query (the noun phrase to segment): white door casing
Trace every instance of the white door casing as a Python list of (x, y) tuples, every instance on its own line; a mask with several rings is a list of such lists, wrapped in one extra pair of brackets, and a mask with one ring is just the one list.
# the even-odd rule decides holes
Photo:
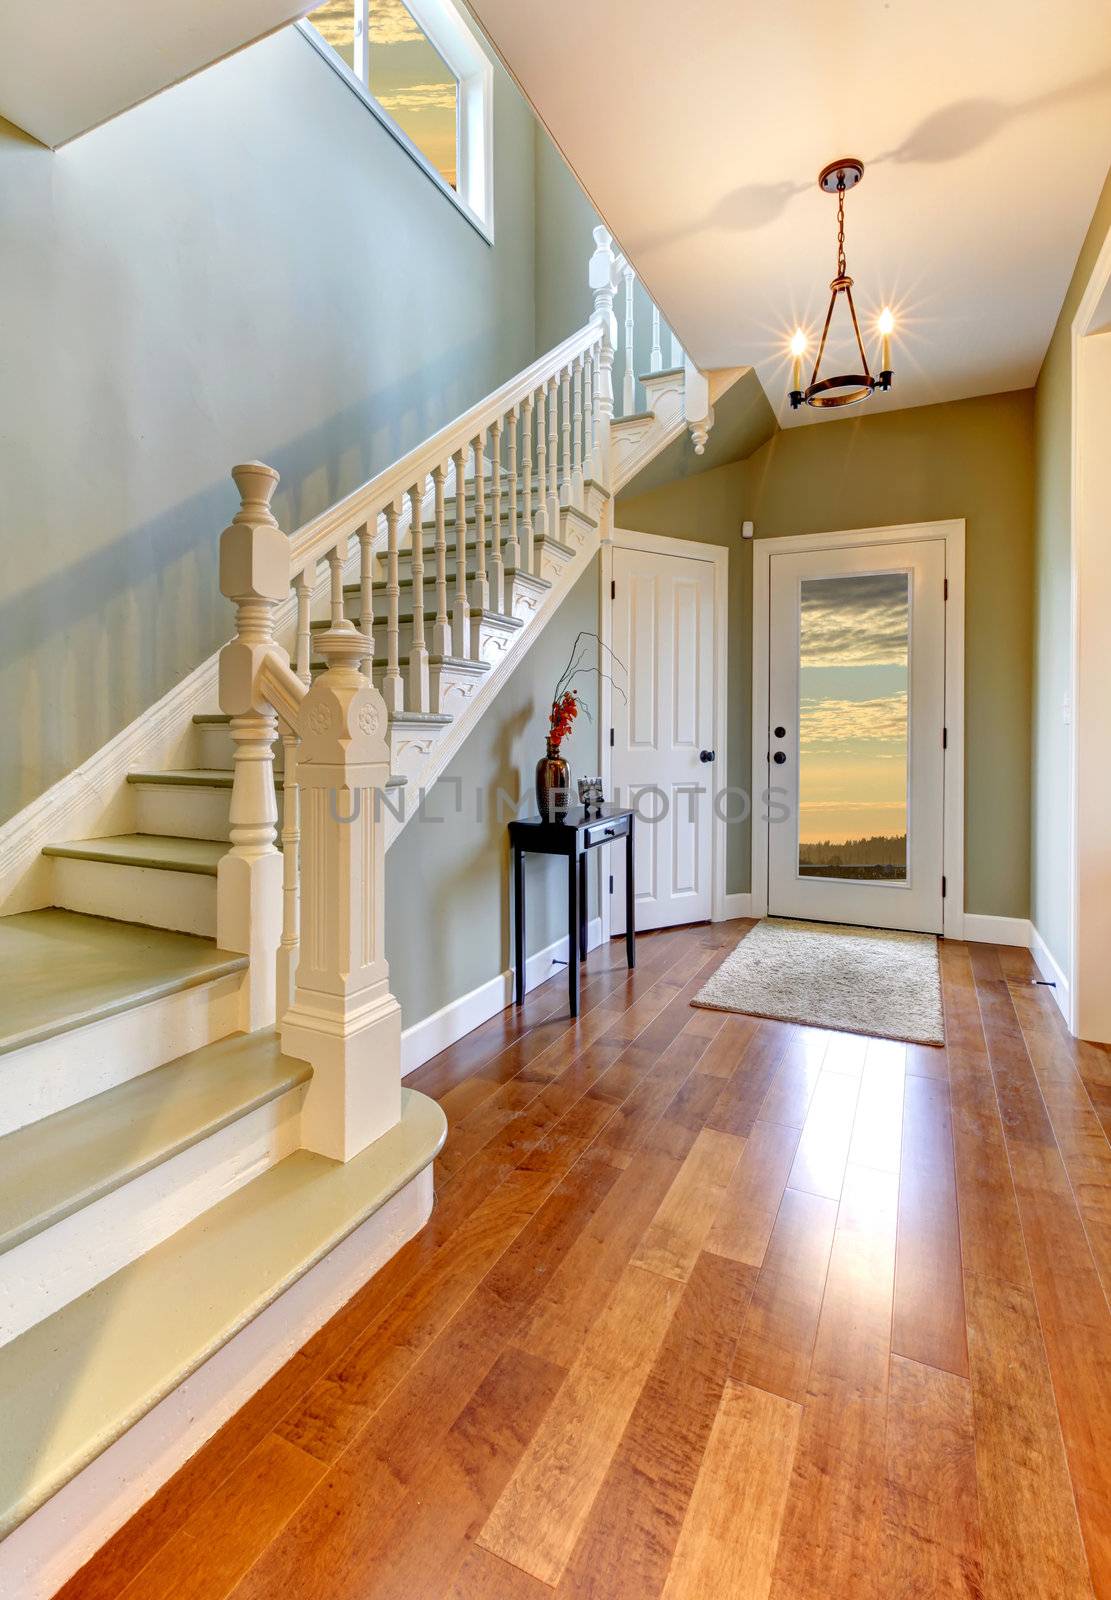
[[(771, 913), (939, 932), (959, 939), (964, 933), (963, 657), (964, 525), (960, 520), (755, 541), (753, 556), (753, 744), (752, 915)], [(907, 760), (910, 837), (907, 883), (853, 881), (800, 874), (798, 850), (798, 710), (800, 585), (808, 577), (901, 572), (909, 573), (914, 587), (910, 617)], [(767, 804), (763, 791), (771, 784), (788, 789), (777, 810)], [(781, 815), (785, 797), (791, 814), (786, 822), (769, 822), (769, 816)], [(786, 756), (782, 765), (770, 764), (776, 749)], [(772, 736), (777, 725), (786, 729), (782, 740)]]
[[(609, 725), (613, 730), (609, 777), (613, 798), (636, 808), (636, 918), (638, 931), (710, 919), (714, 909), (715, 859), (714, 779), (724, 771), (724, 752), (717, 745), (718, 668), (717, 607), (722, 552), (682, 541), (630, 536), (630, 543), (616, 543), (610, 557), (610, 645), (627, 670), (627, 694), (609, 692)], [(624, 932), (624, 862), (615, 851), (611, 858), (610, 934)], [(702, 752), (712, 752), (715, 760), (703, 762)], [(618, 670), (615, 684), (626, 682)]]

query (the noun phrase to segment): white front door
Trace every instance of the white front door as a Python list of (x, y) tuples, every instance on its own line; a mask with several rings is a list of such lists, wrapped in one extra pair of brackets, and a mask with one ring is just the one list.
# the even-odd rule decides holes
[(768, 907), (770, 914), (906, 930), (942, 932), (944, 790), (945, 546), (939, 539), (910, 541), (770, 555), (768, 751)]
[[(710, 560), (618, 547), (613, 551), (613, 651), (628, 670), (627, 699), (614, 689), (612, 700), (612, 783), (615, 799), (636, 809), (634, 868), (636, 880), (635, 914), (637, 931), (710, 919), (714, 764), (714, 569)], [(612, 850), (609, 870), (613, 873), (611, 933), (624, 932), (624, 851)], [(626, 680), (615, 670), (615, 685)]]

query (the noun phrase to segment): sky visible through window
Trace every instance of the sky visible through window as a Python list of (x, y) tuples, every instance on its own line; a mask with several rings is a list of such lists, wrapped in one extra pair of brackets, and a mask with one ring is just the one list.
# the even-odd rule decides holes
[[(457, 186), (458, 81), (401, 0), (370, 0), (369, 90), (453, 189)], [(354, 6), (351, 0), (328, 0), (310, 14), (309, 20), (352, 70), (355, 66)]]
[(909, 642), (909, 578), (902, 572), (803, 580), (801, 587), (800, 654), (800, 866), (823, 864), (834, 877), (839, 864), (856, 877), (869, 865), (890, 869), (883, 876), (905, 877), (907, 821), (907, 697)]

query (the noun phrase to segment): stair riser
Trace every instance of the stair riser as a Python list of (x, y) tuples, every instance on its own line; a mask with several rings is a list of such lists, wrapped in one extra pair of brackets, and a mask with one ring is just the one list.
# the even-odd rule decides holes
[(0, 1137), (85, 1100), (227, 1036), (240, 1027), (242, 974), (236, 973), (197, 985), (0, 1057)]
[[(208, 840), (228, 840), (231, 789), (183, 785), (136, 784), (132, 786), (136, 796), (136, 832)], [(279, 790), (277, 797), (280, 829), (282, 798)]]
[(213, 938), (216, 934), (216, 877), (211, 875), (58, 857), (53, 862), (52, 904), (65, 909)]
[(0, 1255), (0, 1347), (124, 1267), (298, 1148), (300, 1111), (304, 1085), (255, 1110)]
[[(227, 724), (200, 724), (195, 727), (197, 743), (196, 766), (229, 771), (234, 767), (234, 745)], [(274, 745), (275, 770), (281, 771), (283, 761), (282, 744), (279, 738)]]

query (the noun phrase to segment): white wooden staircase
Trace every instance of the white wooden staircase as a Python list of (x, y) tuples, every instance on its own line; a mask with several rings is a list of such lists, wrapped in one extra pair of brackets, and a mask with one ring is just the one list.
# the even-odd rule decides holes
[[(600, 228), (589, 270), (596, 312), (587, 326), (410, 455), (290, 537), (268, 510), (278, 474), (256, 462), (234, 469), (242, 506), (220, 542), (221, 589), (237, 607), (236, 634), (223, 651), (110, 747), (0, 832), (0, 960), (10, 991), (0, 1024), (0, 1388), (5, 1402), (0, 1472), (0, 1596), (47, 1596), (322, 1322), (425, 1221), (432, 1203), (431, 1164), (446, 1131), (438, 1106), (401, 1086), (399, 1014), (383, 953), (383, 853), (610, 532), (612, 494), (686, 427), (704, 444), (715, 390), (738, 374), (703, 376), (685, 362), (644, 375), (645, 410), (614, 418), (613, 365), (621, 353), (612, 301), (622, 281), (632, 315), (632, 274)], [(627, 352), (622, 393), (633, 412), (634, 372)]]

